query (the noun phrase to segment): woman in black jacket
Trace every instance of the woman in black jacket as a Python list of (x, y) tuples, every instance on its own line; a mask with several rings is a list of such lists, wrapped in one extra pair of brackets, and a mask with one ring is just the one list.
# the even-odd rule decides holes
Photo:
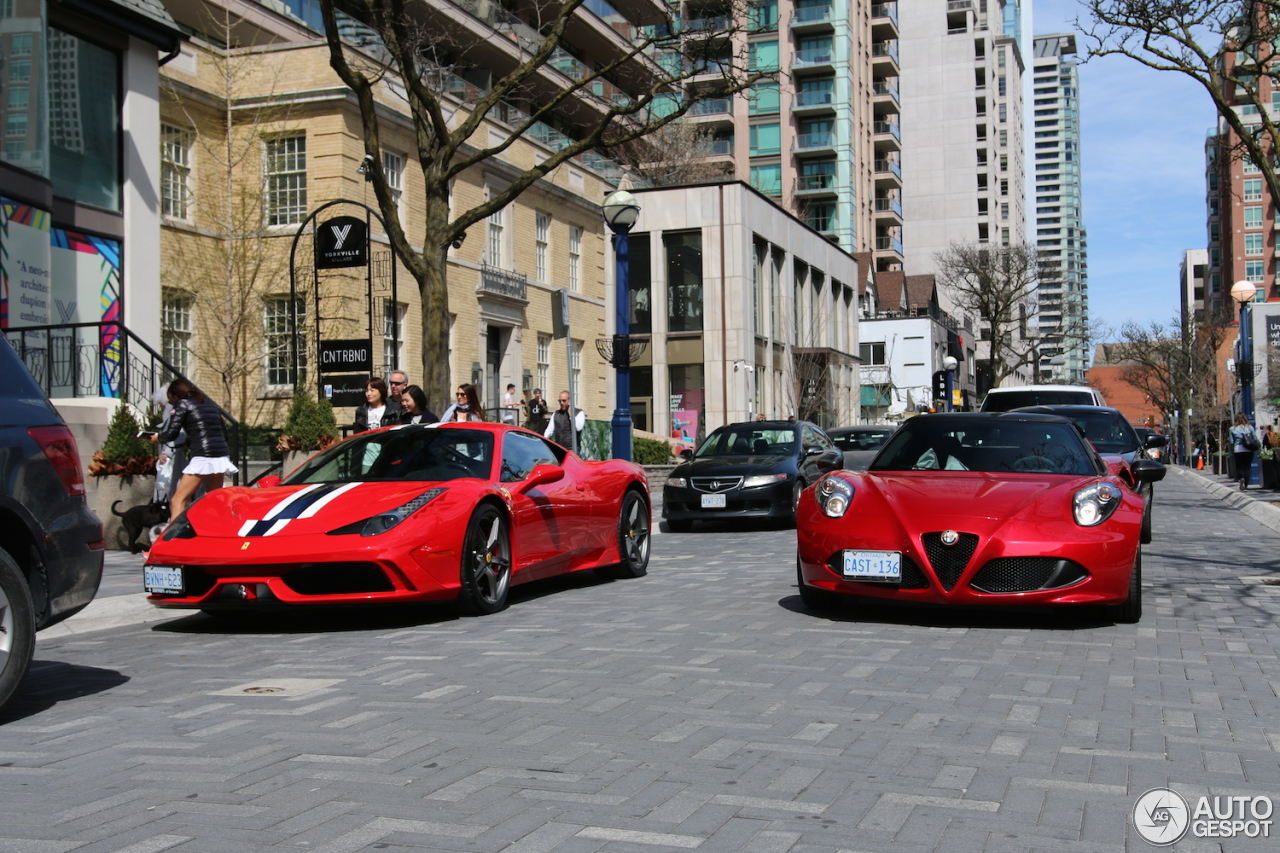
[(353, 427), (355, 434), (400, 423), (400, 411), (397, 405), (388, 401), (388, 388), (383, 379), (379, 377), (373, 377), (365, 381), (365, 392), (366, 402), (357, 407)]
[(171, 522), (181, 514), (199, 487), (203, 485), (207, 491), (223, 487), (225, 474), (238, 472), (231, 460), (219, 408), (198, 389), (185, 379), (178, 379), (170, 384), (167, 395), (175, 410), (160, 433), (152, 437), (153, 443), (162, 444), (173, 442), (181, 431), (186, 433), (190, 457), (170, 501)]
[(402, 391), (402, 405), (403, 409), (400, 420), (401, 424), (430, 424), (438, 422), (439, 418), (427, 408), (427, 402), (425, 394), (419, 386), (409, 385)]

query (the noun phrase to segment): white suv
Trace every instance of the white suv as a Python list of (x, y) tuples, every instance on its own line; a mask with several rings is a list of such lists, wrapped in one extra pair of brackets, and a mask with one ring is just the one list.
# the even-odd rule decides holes
[(1097, 389), (1086, 386), (1056, 385), (1032, 385), (1024, 386), (994, 388), (988, 392), (980, 408), (981, 412), (1004, 412), (1031, 406), (1050, 405), (1073, 405), (1108, 406), (1102, 395)]

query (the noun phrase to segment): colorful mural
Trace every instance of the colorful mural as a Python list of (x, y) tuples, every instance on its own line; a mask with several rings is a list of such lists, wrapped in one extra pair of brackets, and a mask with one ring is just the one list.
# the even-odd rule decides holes
[(98, 340), (100, 392), (103, 397), (116, 397), (120, 395), (123, 352), (120, 327), (120, 303), (121, 255), (119, 242), (54, 227), (50, 233), (53, 250), (53, 268), (57, 274), (54, 280), (67, 285), (54, 287), (54, 306), (57, 312), (57, 323), (101, 322)]

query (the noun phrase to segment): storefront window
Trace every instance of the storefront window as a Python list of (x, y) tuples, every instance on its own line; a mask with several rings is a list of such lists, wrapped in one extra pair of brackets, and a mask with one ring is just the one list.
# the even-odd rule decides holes
[(18, 4), (0, 2), (0, 93), (4, 96), (0, 103), (0, 122), (5, 135), (2, 158), (4, 162), (37, 175), (48, 175), (47, 139), (42, 130), (41, 110), (44, 104), (44, 76), (41, 72), (44, 44), (44, 4)]
[(111, 210), (120, 210), (120, 132), (119, 59), (116, 53), (50, 27), (48, 51), (49, 83), (48, 87), (51, 172), (55, 194), (81, 203)]
[(636, 233), (628, 236), (629, 273), (628, 282), (630, 300), (629, 321), (631, 334), (650, 334), (652, 330), (651, 275), (649, 233)]
[(703, 330), (703, 293), (701, 236), (699, 232), (664, 233), (663, 239), (666, 256), (668, 303), (668, 332), (699, 331)]

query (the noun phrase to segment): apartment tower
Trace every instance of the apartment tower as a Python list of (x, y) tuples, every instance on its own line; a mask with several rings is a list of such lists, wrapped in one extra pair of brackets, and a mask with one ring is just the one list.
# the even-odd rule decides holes
[(1079, 92), (1075, 34), (1051, 34), (1034, 38), (1032, 119), (1036, 238), (1044, 266), (1038, 293), (1038, 316), (1040, 332), (1045, 343), (1040, 352), (1040, 378), (1045, 381), (1083, 384), (1088, 363), (1088, 342), (1080, 332), (1088, 327), (1087, 245), (1082, 216)]

